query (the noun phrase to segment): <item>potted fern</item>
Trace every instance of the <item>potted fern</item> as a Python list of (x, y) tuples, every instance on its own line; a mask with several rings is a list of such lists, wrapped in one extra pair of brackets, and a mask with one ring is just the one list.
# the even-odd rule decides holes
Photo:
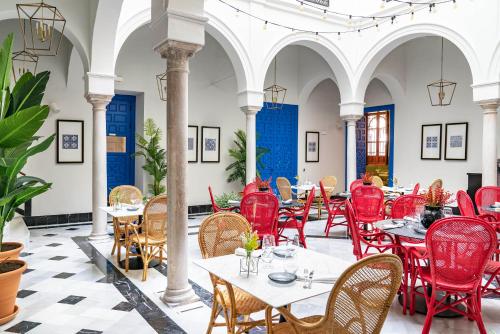
[(27, 267), (26, 262), (18, 259), (18, 255), (24, 245), (17, 243), (2, 243), (5, 225), (13, 219), (17, 208), (34, 197), (47, 191), (52, 185), (39, 178), (21, 174), (21, 170), (26, 164), (29, 157), (44, 151), (52, 144), (55, 134), (43, 139), (35, 135), (45, 122), (49, 112), (48, 106), (41, 104), (47, 82), (49, 78), (49, 72), (44, 72), (34, 75), (28, 72), (20, 77), (11, 91), (10, 86), (10, 77), (12, 70), (11, 52), (13, 41), (13, 36), (11, 33), (5, 40), (0, 51), (0, 298), (0, 325), (12, 320), (18, 312), (18, 308), (15, 304), (17, 292), (22, 274)]
[(153, 196), (156, 196), (165, 193), (166, 189), (163, 183), (167, 175), (166, 154), (165, 150), (160, 147), (161, 137), (161, 131), (152, 119), (148, 118), (145, 122), (144, 127), (144, 137), (139, 134), (136, 135), (136, 140), (139, 151), (134, 154), (144, 157), (145, 161), (144, 165), (142, 167), (152, 178), (153, 182), (148, 185), (149, 191)]

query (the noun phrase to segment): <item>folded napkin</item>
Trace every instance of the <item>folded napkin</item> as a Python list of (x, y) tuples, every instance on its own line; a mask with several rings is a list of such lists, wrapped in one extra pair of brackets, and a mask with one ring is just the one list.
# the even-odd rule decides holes
[(293, 199), (288, 199), (290, 200), (283, 200), (282, 203), (287, 204), (289, 204), (293, 202)]
[(396, 228), (403, 227), (404, 226), (404, 222), (397, 222), (393, 221), (391, 222), (387, 222), (382, 225), (382, 227), (385, 229)]
[[(246, 250), (244, 248), (238, 247), (235, 251), (235, 255), (240, 256), (246, 256)], [(262, 250), (254, 250), (251, 255), (253, 257), (260, 257), (262, 254)]]
[(240, 203), (240, 201), (236, 200), (228, 200), (228, 204), (235, 205), (241, 204)]
[[(325, 276), (318, 276), (314, 275), (312, 281), (313, 282), (329, 284), (334, 284), (338, 278), (339, 277)], [(304, 281), (308, 278), (305, 276), (301, 276), (297, 275), (297, 280), (300, 281)]]

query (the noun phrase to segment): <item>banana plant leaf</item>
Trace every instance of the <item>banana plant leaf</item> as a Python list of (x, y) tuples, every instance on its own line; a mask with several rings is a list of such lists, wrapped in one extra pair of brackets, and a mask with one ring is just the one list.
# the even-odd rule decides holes
[(33, 137), (36, 132), (40, 129), (47, 117), (49, 112), (48, 106), (33, 106), (26, 109), (24, 109), (10, 116), (0, 120), (0, 147), (14, 147), (22, 144)]

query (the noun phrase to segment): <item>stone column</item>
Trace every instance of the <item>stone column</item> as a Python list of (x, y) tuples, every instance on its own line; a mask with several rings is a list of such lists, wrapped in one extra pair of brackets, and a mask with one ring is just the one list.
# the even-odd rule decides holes
[(107, 232), (107, 214), (99, 208), (107, 205), (107, 158), (106, 135), (106, 107), (113, 97), (109, 95), (87, 94), (87, 101), (92, 104), (93, 116), (93, 146), (92, 169), (92, 216), (93, 222), (91, 235), (89, 237), (90, 240), (101, 240), (110, 238)]
[(167, 164), (168, 168), (167, 183), (168, 209), (167, 216), (167, 252), (168, 256), (167, 287), (162, 298), (165, 303), (173, 305), (198, 300), (191, 286), (188, 282), (188, 217), (187, 194), (187, 146), (188, 114), (188, 76), (189, 70), (188, 65), (190, 57), (202, 47), (200, 45), (169, 40), (158, 48), (162, 57), (167, 59)]
[(346, 162), (347, 180), (346, 185), (346, 189), (349, 189), (350, 184), (357, 179), (357, 175), (356, 142), (356, 122), (362, 117), (354, 116), (346, 117), (343, 118), (347, 125), (347, 134), (346, 138), (347, 142), (346, 149), (347, 150), (346, 155), (347, 155)]
[(497, 117), (497, 110), (500, 103), (499, 101), (479, 103), (483, 110), (483, 121), (482, 144), (482, 186), (497, 186), (497, 135), (496, 131)]
[(254, 181), (256, 177), (256, 114), (260, 111), (262, 107), (256, 106), (244, 106), (240, 108), (246, 114), (246, 184), (250, 183)]

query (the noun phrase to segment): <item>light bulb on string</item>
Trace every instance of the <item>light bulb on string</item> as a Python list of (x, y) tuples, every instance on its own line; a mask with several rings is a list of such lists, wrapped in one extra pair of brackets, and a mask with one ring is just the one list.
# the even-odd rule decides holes
[(326, 20), (327, 16), (327, 11), (325, 8), (322, 15), (322, 19), (325, 20)]
[(384, 9), (385, 7), (385, 0), (382, 0), (380, 6), (381, 9)]
[(380, 29), (379, 24), (376, 24), (376, 28), (377, 32), (380, 32)]
[(414, 18), (414, 13), (412, 10), (410, 17), (411, 20), (415, 19)]
[(351, 26), (352, 24), (352, 15), (349, 15), (348, 25)]
[(300, 10), (303, 11), (304, 9), (304, 3), (302, 2), (300, 2)]
[(339, 32), (337, 33), (338, 37), (339, 42), (341, 39), (341, 33)]
[(456, 0), (453, 0), (453, 8), (456, 9), (458, 8), (458, 4)]
[(433, 3), (433, 4), (432, 8), (433, 6), (433, 11), (431, 12), (436, 13), (437, 13), (437, 7), (435, 3)]
[(263, 26), (263, 30), (267, 30), (267, 27), (268, 21), (266, 20)]
[(318, 41), (319, 37), (318, 36), (318, 32), (315, 32), (315, 40)]
[(239, 9), (237, 9), (235, 15), (236, 18), (239, 18), (239, 11), (240, 13)]
[(362, 37), (361, 30), (361, 29), (356, 30), (358, 31), (358, 36), (361, 37)]

